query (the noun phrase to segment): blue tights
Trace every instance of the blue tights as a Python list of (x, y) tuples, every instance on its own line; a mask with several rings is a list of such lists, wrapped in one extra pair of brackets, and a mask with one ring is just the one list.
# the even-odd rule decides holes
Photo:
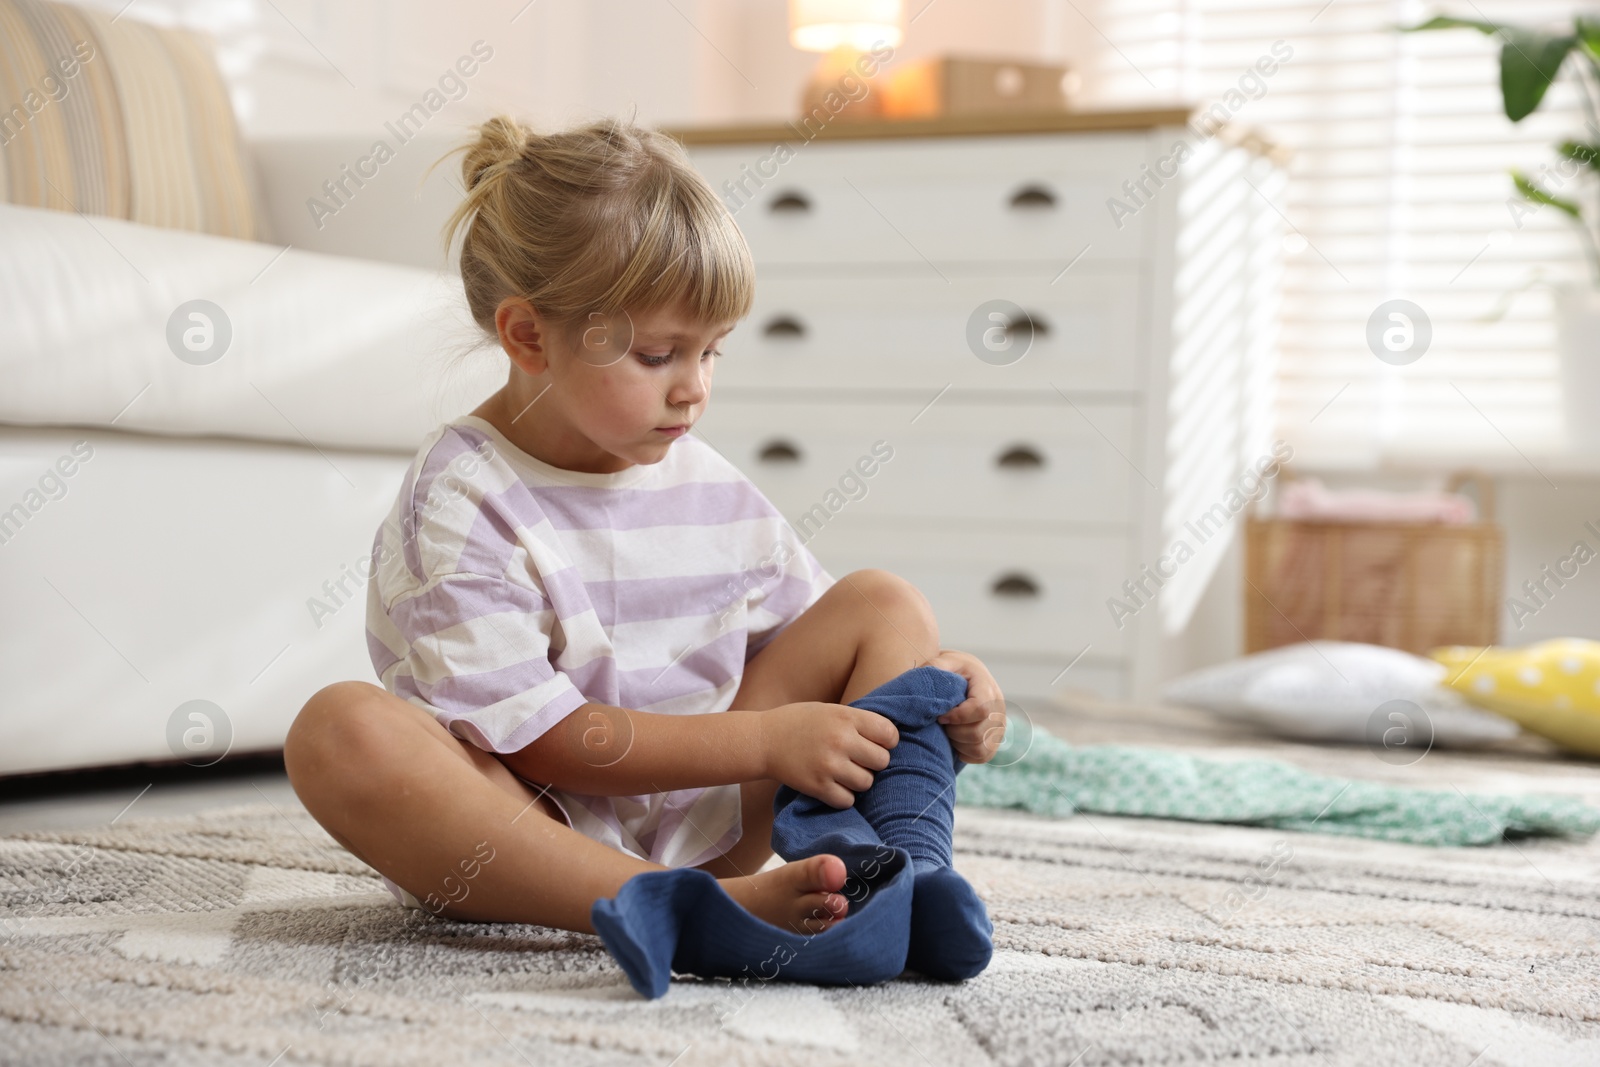
[(636, 875), (614, 897), (596, 901), (590, 912), (593, 925), (638, 992), (653, 999), (666, 993), (672, 970), (708, 977), (752, 977), (832, 985), (877, 983), (893, 979), (908, 967), (932, 978), (957, 981), (981, 973), (992, 955), (992, 926), (981, 899), (951, 865), (955, 775), (962, 769), (937, 718), (966, 697), (966, 680), (959, 675), (930, 665), (904, 672), (851, 704), (889, 717), (900, 733), (889, 763), (850, 808), (840, 809), (782, 786), (774, 799), (773, 849), (789, 862), (828, 852), (842, 858), (849, 873), (842, 894), (851, 902), (848, 914), (818, 934), (800, 933), (759, 920), (734, 902), (707, 871), (685, 867)]

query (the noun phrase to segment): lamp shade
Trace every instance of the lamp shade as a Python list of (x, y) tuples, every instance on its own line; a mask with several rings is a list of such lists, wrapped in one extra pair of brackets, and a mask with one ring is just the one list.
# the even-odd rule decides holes
[(849, 47), (859, 51), (867, 51), (881, 42), (892, 48), (900, 45), (904, 37), (903, 23), (904, 9), (901, 0), (789, 0), (790, 41), (793, 46), (804, 51), (827, 52), (840, 47)]

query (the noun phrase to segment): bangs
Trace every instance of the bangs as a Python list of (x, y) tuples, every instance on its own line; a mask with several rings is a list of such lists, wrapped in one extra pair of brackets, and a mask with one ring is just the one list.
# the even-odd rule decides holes
[(637, 234), (628, 249), (617, 249), (618, 269), (602, 303), (607, 312), (648, 312), (672, 307), (703, 323), (732, 323), (748, 315), (754, 300), (755, 270), (746, 242), (725, 207), (697, 174), (661, 167), (654, 181), (640, 182), (639, 197), (623, 210), (633, 217), (612, 219), (616, 232)]

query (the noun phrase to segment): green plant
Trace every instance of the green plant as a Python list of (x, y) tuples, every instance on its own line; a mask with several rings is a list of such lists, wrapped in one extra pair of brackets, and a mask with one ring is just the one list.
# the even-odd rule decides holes
[[(1529, 203), (1556, 208), (1571, 220), (1578, 231), (1596, 284), (1600, 286), (1600, 181), (1600, 88), (1600, 15), (1575, 15), (1570, 32), (1550, 33), (1521, 26), (1440, 15), (1402, 30), (1412, 32), (1469, 28), (1500, 39), (1500, 81), (1506, 117), (1518, 123), (1538, 108), (1564, 65), (1574, 70), (1587, 119), (1585, 137), (1563, 141), (1556, 147), (1562, 159), (1555, 169), (1555, 192), (1517, 169), (1510, 172), (1516, 189)], [(1555, 195), (1573, 180), (1596, 185), (1597, 201), (1586, 208), (1579, 196)]]

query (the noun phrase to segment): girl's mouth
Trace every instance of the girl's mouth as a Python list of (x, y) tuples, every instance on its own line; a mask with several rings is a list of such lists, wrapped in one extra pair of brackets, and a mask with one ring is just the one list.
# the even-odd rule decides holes
[(685, 423), (680, 425), (669, 427), (660, 427), (656, 428), (656, 432), (660, 433), (670, 438), (675, 438), (681, 436), (688, 431), (688, 427)]

